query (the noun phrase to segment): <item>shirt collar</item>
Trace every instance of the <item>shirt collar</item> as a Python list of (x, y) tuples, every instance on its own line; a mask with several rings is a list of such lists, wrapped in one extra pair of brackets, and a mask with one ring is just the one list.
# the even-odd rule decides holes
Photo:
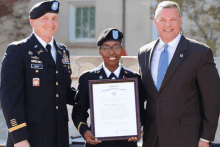
[[(45, 49), (46, 47), (47, 43), (43, 40), (34, 32), (33, 32), (37, 39), (41, 44)], [(54, 39), (53, 36), (51, 40), (48, 44), (52, 45), (50, 46), (53, 47), (54, 40), (53, 42)]]
[[(109, 77), (112, 72), (106, 68), (105, 64), (104, 63), (103, 61), (103, 68), (105, 72), (107, 77)], [(119, 76), (121, 69), (121, 64), (119, 64), (119, 66), (113, 73), (117, 76), (115, 77), (119, 78)]]
[[(179, 33), (177, 37), (175, 39), (168, 43), (168, 46), (174, 47), (178, 47), (177, 46), (181, 38), (181, 34)], [(158, 45), (158, 49), (162, 48), (162, 45), (163, 47), (165, 43), (163, 42), (161, 38), (160, 37)]]

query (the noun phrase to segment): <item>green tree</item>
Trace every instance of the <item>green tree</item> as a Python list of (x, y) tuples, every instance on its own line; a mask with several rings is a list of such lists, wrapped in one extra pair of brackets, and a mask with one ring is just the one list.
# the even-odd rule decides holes
[[(217, 43), (220, 39), (220, 2), (215, 0), (171, 0), (178, 3), (182, 12), (181, 13), (185, 15), (188, 20), (189, 20), (191, 21), (189, 22), (194, 24), (187, 27), (187, 28), (183, 30), (185, 32), (182, 32), (190, 35), (193, 36), (196, 40), (201, 41), (205, 43), (212, 48), (214, 56), (216, 56), (217, 44)], [(151, 7), (151, 13), (152, 19), (154, 16), (155, 10), (158, 3), (164, 1), (162, 0), (156, 0), (156, 5)]]

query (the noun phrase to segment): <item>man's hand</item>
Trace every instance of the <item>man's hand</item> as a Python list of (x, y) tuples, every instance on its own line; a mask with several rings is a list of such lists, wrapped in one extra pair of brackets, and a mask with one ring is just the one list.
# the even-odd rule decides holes
[(128, 139), (128, 141), (138, 142), (140, 139), (136, 137), (131, 137), (133, 138)]
[(14, 143), (14, 147), (30, 147), (30, 145), (28, 141), (26, 140), (24, 140), (22, 141), (15, 144)]
[(100, 143), (102, 142), (100, 141), (92, 135), (91, 131), (87, 130), (84, 134), (84, 137), (87, 143), (94, 145)]
[(209, 147), (209, 143), (202, 140), (200, 140), (198, 144), (198, 147)]

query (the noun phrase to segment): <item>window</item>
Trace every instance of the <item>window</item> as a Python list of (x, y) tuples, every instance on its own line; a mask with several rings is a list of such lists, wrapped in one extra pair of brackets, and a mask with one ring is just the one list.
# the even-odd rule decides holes
[(74, 4), (70, 4), (70, 9), (69, 7), (70, 13), (69, 11), (70, 19), (70, 41), (76, 41), (83, 42), (83, 41), (87, 42), (91, 42), (95, 41), (95, 20), (95, 6), (90, 4), (84, 5), (86, 4), (81, 5), (72, 3)]

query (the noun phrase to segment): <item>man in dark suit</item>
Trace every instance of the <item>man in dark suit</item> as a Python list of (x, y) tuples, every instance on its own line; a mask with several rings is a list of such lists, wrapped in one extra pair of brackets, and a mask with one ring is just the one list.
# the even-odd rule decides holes
[(68, 124), (68, 116), (66, 103), (72, 104), (74, 103), (75, 89), (70, 87), (71, 83), (70, 74), (71, 76), (71, 71), (69, 57), (69, 52), (65, 46), (56, 42), (53, 37), (58, 27), (58, 23), (59, 1), (44, 1), (33, 6), (30, 12), (30, 23), (33, 28), (33, 33), (27, 38), (21, 41), (11, 43), (7, 48), (2, 64), (1, 75), (1, 87), (0, 91), (1, 95), (1, 102), (2, 108), (9, 131), (6, 146), (11, 147), (69, 147)]
[[(122, 32), (116, 29), (108, 28), (103, 31), (100, 35), (98, 39), (97, 44), (100, 48), (99, 47), (99, 52), (105, 62), (95, 69), (88, 71), (84, 73), (80, 76), (79, 81), (78, 91), (75, 98), (75, 103), (73, 109), (72, 115), (73, 121), (80, 134), (83, 136), (86, 141), (86, 147), (94, 147), (92, 146), (99, 147), (137, 147), (136, 141), (140, 140), (134, 137), (128, 140), (108, 141), (100, 141), (96, 139), (92, 134), (87, 124), (87, 119), (89, 116), (88, 112), (87, 112), (90, 107), (89, 102), (89, 88), (88, 81), (90, 80), (111, 79), (115, 79), (132, 78), (137, 77), (139, 80), (139, 91), (140, 111), (140, 115), (144, 114), (144, 102), (145, 94), (143, 86), (141, 80), (140, 75), (129, 70), (120, 65), (119, 61), (121, 57), (122, 50), (121, 43), (123, 36)], [(141, 119), (141, 123), (143, 123), (142, 121)], [(143, 118), (145, 117), (140, 117)]]
[(182, 18), (180, 15), (179, 7), (177, 3), (169, 1), (163, 1), (157, 7), (154, 20), (159, 33), (160, 38), (140, 48), (138, 55), (141, 76), (147, 95), (147, 102), (145, 118), (146, 118), (146, 122), (144, 125), (143, 147), (208, 147), (210, 141), (213, 141), (217, 127), (220, 106), (219, 103), (220, 90), (219, 92), (220, 81), (217, 69), (216, 69), (211, 49), (207, 46), (198, 42), (184, 37), (180, 31), (182, 23)]

